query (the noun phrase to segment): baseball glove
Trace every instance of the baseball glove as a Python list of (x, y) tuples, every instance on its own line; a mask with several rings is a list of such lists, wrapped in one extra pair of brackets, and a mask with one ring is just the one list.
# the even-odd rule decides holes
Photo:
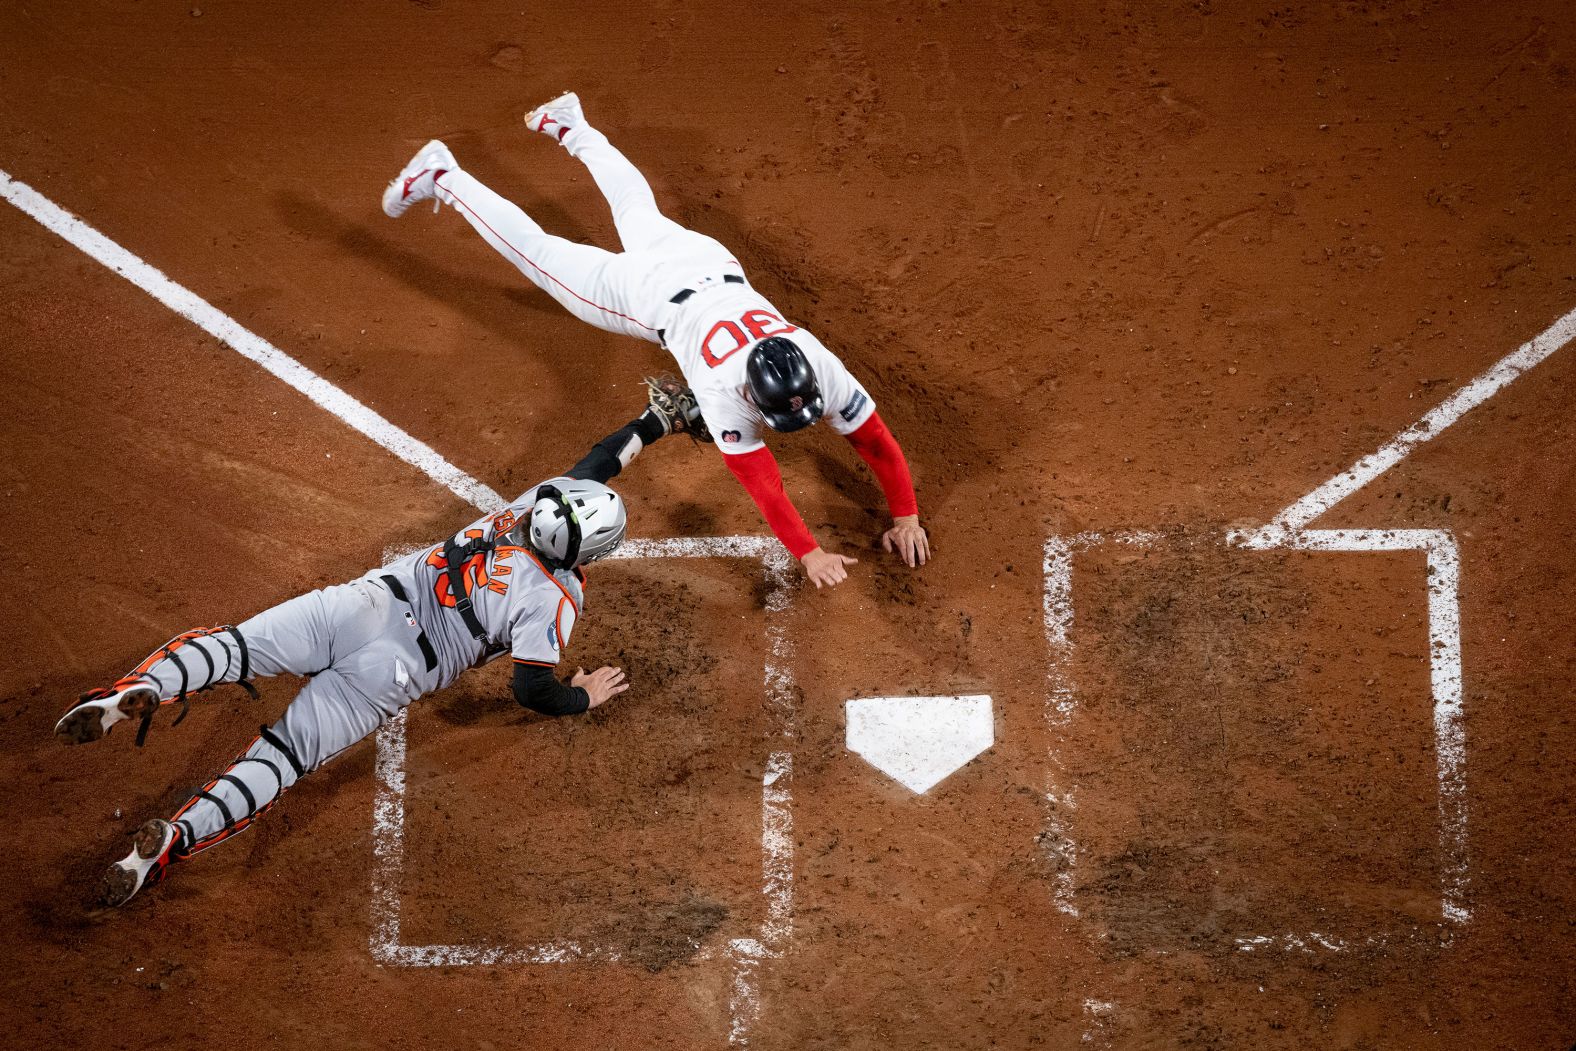
[(713, 442), (713, 438), (706, 423), (701, 414), (693, 391), (671, 374), (665, 373), (655, 377), (645, 377), (644, 382), (648, 388), (651, 407), (666, 421), (669, 433), (684, 433), (697, 442)]

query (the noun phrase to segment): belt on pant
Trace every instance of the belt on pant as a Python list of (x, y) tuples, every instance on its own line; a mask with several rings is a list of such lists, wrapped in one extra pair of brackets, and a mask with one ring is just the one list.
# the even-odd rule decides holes
[[(671, 297), (669, 302), (676, 305), (681, 304), (696, 293), (696, 289), (684, 288)], [(723, 282), (743, 284), (745, 280), (741, 275), (725, 274), (722, 278)], [(659, 341), (664, 341), (665, 329), (658, 329)]]
[[(430, 672), (437, 667), (437, 657), (434, 649), (426, 633), (418, 626), (417, 643), (425, 660), (426, 670)], [(410, 602), (399, 580), (391, 575), (381, 575), (380, 579), (397, 600), (410, 606)]]
[[(696, 290), (689, 288), (684, 288), (670, 298), (669, 302), (675, 304), (681, 304), (690, 297), (695, 294)], [(744, 283), (744, 279), (741, 275), (725, 274), (721, 279), (726, 283)]]

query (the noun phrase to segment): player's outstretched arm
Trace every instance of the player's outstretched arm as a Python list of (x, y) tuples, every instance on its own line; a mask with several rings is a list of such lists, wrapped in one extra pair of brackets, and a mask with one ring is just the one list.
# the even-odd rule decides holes
[(627, 467), (643, 449), (671, 433), (686, 433), (699, 440), (711, 440), (692, 391), (673, 377), (666, 375), (645, 380), (650, 392), (650, 405), (628, 424), (599, 441), (565, 476), (581, 480), (593, 480), (605, 484)]
[(567, 684), (557, 678), (552, 667), (545, 664), (516, 660), (512, 685), (515, 698), (520, 705), (541, 714), (556, 717), (583, 713), (605, 702), (628, 688), (623, 669), (605, 666), (590, 674), (579, 668)]
[(896, 553), (911, 567), (924, 565), (930, 558), (930, 546), (927, 532), (919, 523), (917, 504), (910, 471), (902, 450), (878, 413), (872, 413), (869, 419), (846, 437), (858, 453), (872, 469), (881, 485), (893, 517), (893, 526), (882, 535), (882, 545), (885, 550)]
[(762, 447), (743, 454), (724, 454), (723, 458), (730, 470), (751, 495), (775, 535), (794, 556), (800, 560), (810, 580), (817, 588), (833, 586), (847, 578), (847, 566), (856, 563), (858, 559), (822, 550), (786, 494), (777, 462), (768, 449)]
[(628, 424), (599, 441), (582, 459), (566, 472), (566, 477), (582, 480), (591, 480), (606, 484), (638, 456), (643, 449), (664, 437), (669, 431), (660, 413), (651, 407)]

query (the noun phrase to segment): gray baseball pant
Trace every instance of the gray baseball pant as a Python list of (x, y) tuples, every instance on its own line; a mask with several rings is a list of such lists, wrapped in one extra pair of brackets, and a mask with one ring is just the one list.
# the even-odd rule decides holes
[(418, 634), (409, 603), (399, 600), (380, 579), (360, 579), (307, 593), (266, 611), (238, 625), (239, 640), (227, 629), (205, 629), (180, 636), (132, 673), (156, 685), (163, 701), (173, 700), (181, 691), (194, 692), (222, 682), (239, 682), (244, 659), (252, 676), (291, 674), (310, 677), (276, 724), (267, 728), (225, 771), (202, 788), (174, 815), (183, 838), (177, 854), (186, 857), (241, 831), (291, 785), (375, 731), (408, 704), (439, 685), (417, 642)]

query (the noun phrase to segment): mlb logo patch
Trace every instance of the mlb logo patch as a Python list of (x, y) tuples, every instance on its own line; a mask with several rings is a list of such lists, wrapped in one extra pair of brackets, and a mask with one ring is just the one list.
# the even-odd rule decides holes
[(741, 435), (739, 431), (735, 430), (724, 430), (721, 434), (721, 440), (726, 443), (738, 443), (741, 439)]

